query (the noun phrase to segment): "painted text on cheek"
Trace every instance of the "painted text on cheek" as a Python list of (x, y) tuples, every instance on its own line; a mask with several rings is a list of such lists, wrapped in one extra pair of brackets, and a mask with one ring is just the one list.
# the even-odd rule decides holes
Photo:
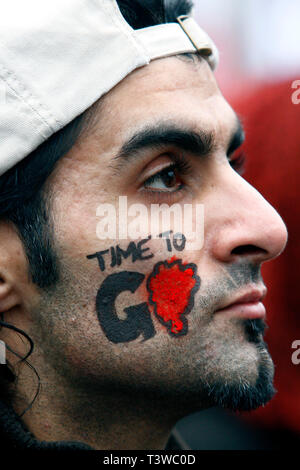
[(156, 263), (146, 281), (148, 296), (147, 302), (125, 308), (126, 320), (118, 317), (115, 305), (118, 295), (123, 292), (135, 293), (145, 280), (145, 275), (134, 271), (123, 271), (109, 275), (103, 282), (98, 291), (96, 299), (96, 307), (98, 319), (101, 327), (107, 338), (114, 343), (127, 342), (134, 340), (142, 335), (145, 341), (153, 337), (156, 333), (151, 315), (152, 310), (161, 324), (165, 327), (170, 336), (177, 337), (188, 333), (188, 322), (186, 316), (194, 306), (194, 296), (200, 286), (200, 279), (197, 273), (197, 266), (192, 263), (184, 263), (174, 256), (169, 260)]

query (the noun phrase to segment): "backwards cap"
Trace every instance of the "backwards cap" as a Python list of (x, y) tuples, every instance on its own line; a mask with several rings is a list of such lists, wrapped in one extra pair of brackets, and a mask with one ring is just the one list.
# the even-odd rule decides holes
[(88, 108), (135, 69), (149, 64), (151, 60), (183, 53), (197, 52), (205, 58), (214, 71), (218, 61), (218, 52), (213, 42), (192, 17), (184, 16), (178, 17), (176, 23), (162, 24), (135, 30), (126, 22), (120, 11), (116, 0), (52, 0), (47, 2), (39, 0), (10, 0), (1, 5), (0, 24), (0, 176), (23, 159), (49, 137), (63, 127)]

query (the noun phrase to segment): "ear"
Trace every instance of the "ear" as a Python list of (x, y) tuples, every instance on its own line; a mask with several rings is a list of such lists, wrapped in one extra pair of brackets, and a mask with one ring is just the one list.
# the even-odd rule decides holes
[(4, 221), (0, 221), (0, 313), (8, 312), (17, 307), (21, 307), (26, 304), (26, 299), (30, 293), (31, 287), (31, 283), (28, 276), (28, 263), (22, 243), (18, 234), (14, 227), (11, 223)]
[[(22, 242), (13, 224), (0, 220), (0, 319), (4, 328), (1, 328), (1, 340), (7, 345), (6, 350), (7, 361), (14, 367), (21, 357), (25, 358), (31, 353), (33, 345), (31, 340), (26, 333), (29, 329), (30, 325), (30, 312), (32, 303), (36, 298), (37, 294), (37, 290), (31, 281), (28, 272), (28, 262)], [(28, 343), (21, 338), (25, 336), (30, 344), (30, 349), (28, 352)], [(15, 333), (21, 331), (21, 336)]]
[(0, 272), (0, 313), (3, 313), (19, 305), (20, 303), (20, 299), (18, 294), (14, 288), (13, 284)]

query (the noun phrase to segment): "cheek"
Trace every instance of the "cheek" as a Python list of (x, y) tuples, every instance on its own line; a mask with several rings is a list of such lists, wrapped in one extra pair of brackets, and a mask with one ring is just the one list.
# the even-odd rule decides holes
[(188, 328), (187, 318), (183, 316), (190, 312), (194, 305), (194, 296), (200, 286), (200, 279), (197, 273), (197, 266), (191, 263), (189, 264), (183, 262), (174, 255), (171, 259), (161, 262), (156, 263), (152, 272), (147, 279), (147, 288), (149, 295), (149, 305), (153, 307), (154, 313), (161, 323), (166, 326), (170, 335), (180, 336), (187, 333)]
[[(167, 240), (160, 238), (152, 240), (150, 236), (145, 239), (125, 244), (112, 246), (106, 249), (87, 256), (88, 259), (98, 262), (102, 275), (103, 281), (96, 295), (96, 308), (98, 319), (104, 333), (111, 342), (118, 343), (132, 341), (143, 335), (145, 341), (156, 335), (153, 321), (158, 322), (169, 335), (177, 337), (188, 333), (188, 321), (186, 316), (194, 306), (194, 296), (200, 286), (200, 281), (195, 264), (183, 261), (184, 250), (175, 243), (170, 233), (170, 238)], [(178, 253), (173, 254), (177, 249)]]

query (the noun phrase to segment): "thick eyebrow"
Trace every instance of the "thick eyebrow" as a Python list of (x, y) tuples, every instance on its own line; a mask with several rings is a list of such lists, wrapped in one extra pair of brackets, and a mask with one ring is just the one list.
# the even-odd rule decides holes
[[(115, 156), (113, 166), (120, 168), (125, 163), (138, 156), (140, 152), (146, 149), (159, 149), (163, 148), (167, 145), (172, 145), (178, 148), (191, 153), (196, 156), (206, 156), (214, 151), (216, 144), (215, 133), (202, 130), (195, 131), (185, 127), (178, 125), (178, 123), (167, 121), (169, 122), (159, 122), (153, 125), (147, 125), (135, 133), (123, 144), (121, 148)], [(243, 130), (239, 119), (237, 117), (237, 124), (235, 128), (227, 151), (227, 155), (233, 152), (243, 141)]]

